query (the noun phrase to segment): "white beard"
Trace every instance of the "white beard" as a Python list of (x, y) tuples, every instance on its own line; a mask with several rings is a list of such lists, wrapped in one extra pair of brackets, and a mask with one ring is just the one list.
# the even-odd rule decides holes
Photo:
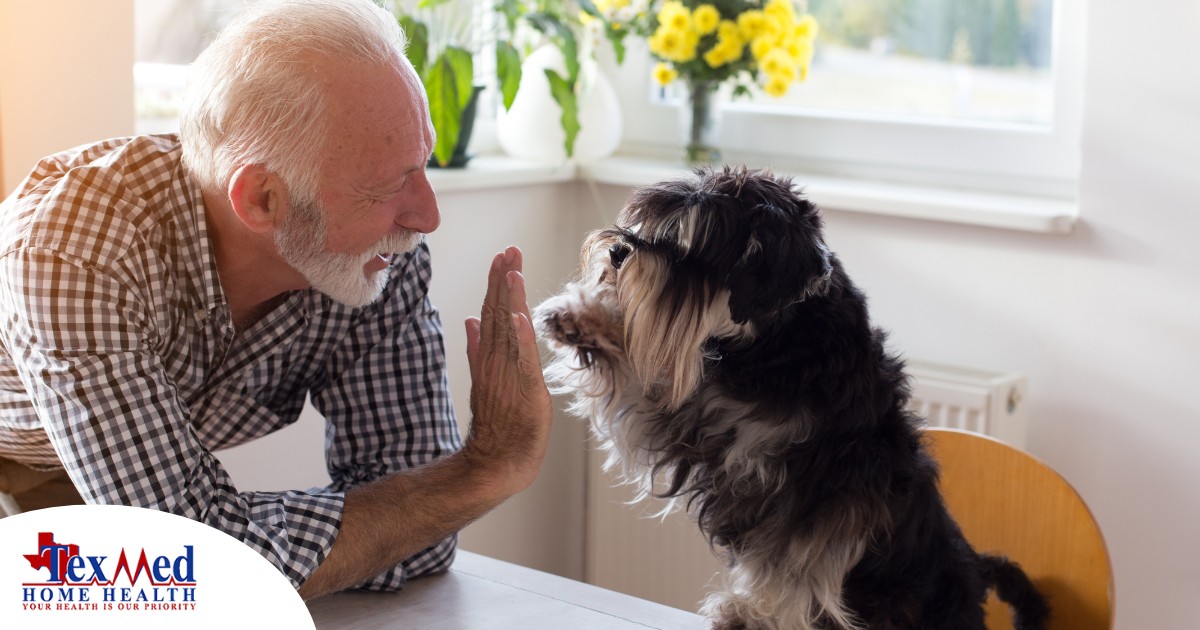
[(316, 204), (296, 204), (285, 223), (275, 232), (275, 241), (280, 254), (289, 265), (304, 276), (312, 287), (338, 302), (351, 307), (362, 307), (379, 299), (389, 279), (388, 268), (367, 274), (363, 266), (377, 256), (388, 256), (410, 252), (418, 246), (421, 236), (419, 232), (408, 230), (387, 235), (366, 251), (356, 255), (324, 251), (327, 234), (324, 209)]

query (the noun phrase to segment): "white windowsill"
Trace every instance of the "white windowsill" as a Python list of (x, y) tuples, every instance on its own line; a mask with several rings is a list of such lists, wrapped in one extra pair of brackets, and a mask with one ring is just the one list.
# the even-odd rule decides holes
[(521, 159), (503, 155), (489, 155), (477, 155), (468, 162), (467, 167), (459, 169), (445, 169), (431, 168), (427, 169), (429, 180), (437, 193), (546, 184), (568, 182), (576, 179), (577, 170), (574, 164), (552, 164)]
[[(1069, 234), (1078, 220), (1079, 208), (1075, 201), (1022, 195), (970, 191), (857, 179), (787, 173), (803, 188), (811, 201), (828, 211), (862, 213), (1051, 234)], [(430, 179), (437, 191), (443, 192), (567, 182), (579, 178), (610, 185), (639, 186), (686, 175), (690, 171), (680, 162), (645, 157), (613, 156), (578, 165), (538, 163), (504, 156), (487, 155), (475, 157), (465, 169), (447, 170), (429, 169)]]

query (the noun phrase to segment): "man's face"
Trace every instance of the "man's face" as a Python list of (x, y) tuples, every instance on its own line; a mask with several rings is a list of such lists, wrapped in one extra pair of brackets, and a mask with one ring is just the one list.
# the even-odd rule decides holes
[(317, 200), (308, 203), (293, 198), (291, 207), (274, 237), (281, 256), (315, 288), (346, 305), (359, 306), (375, 301), (381, 293), (387, 280), (386, 269), (393, 255), (413, 250), (423, 234), (433, 231), (441, 223), (436, 198), (424, 170), (435, 142), (421, 85), (413, 72), (387, 68), (351, 66), (332, 73), (328, 83), (330, 109), (335, 135), (327, 144)]

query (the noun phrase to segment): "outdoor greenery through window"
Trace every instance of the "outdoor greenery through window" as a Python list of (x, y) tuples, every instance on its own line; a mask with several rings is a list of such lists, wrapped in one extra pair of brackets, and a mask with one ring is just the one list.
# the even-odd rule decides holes
[(806, 81), (779, 100), (756, 94), (754, 107), (801, 109), (873, 117), (972, 122), (1006, 123), (1042, 127), (1052, 124), (1054, 107), (1053, 46), (1054, 0), (808, 0), (808, 10), (821, 25), (812, 67)]

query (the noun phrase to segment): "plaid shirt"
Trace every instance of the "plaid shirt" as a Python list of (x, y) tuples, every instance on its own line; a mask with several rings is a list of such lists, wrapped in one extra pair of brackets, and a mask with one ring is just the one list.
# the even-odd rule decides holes
[[(45, 158), (0, 207), (0, 456), (40, 468), (64, 466), (87, 502), (151, 507), (189, 517), (224, 531), (257, 549), (298, 587), (324, 558), (338, 533), (345, 490), (396, 471), (420, 465), (458, 449), (461, 443), (449, 395), (440, 320), (426, 296), (431, 269), (427, 246), (394, 261), (387, 290), (378, 303), (352, 310), (313, 290), (291, 292), (283, 304), (246, 331), (235, 331), (209, 246), (202, 196), (181, 169), (179, 143), (173, 135), (108, 140)], [(326, 419), (326, 460), (332, 483), (329, 488), (281, 492), (239, 492), (213, 453), (280, 429), (296, 420), (307, 395)], [(374, 589), (398, 589), (408, 577), (448, 567), (456, 544), (453, 536), (362, 585)]]

